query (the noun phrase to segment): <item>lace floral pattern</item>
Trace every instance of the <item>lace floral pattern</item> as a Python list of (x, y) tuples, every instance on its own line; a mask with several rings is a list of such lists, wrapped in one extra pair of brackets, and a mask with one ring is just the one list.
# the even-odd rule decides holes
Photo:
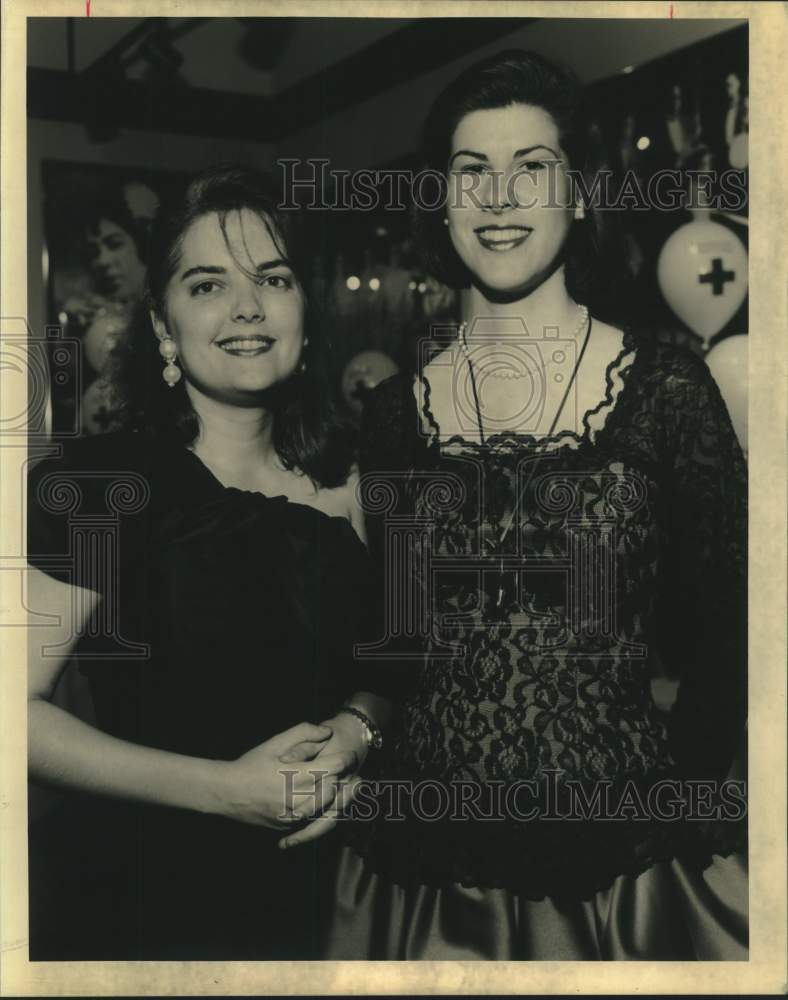
[[(482, 482), (491, 488), (454, 514), (436, 516), (434, 558), (430, 569), (437, 593), (432, 617), (433, 633), (426, 643), (427, 665), (404, 712), (405, 728), (396, 748), (399, 762), (413, 772), (446, 779), (458, 772), (482, 780), (532, 778), (545, 768), (560, 768), (571, 777), (602, 778), (669, 767), (665, 727), (651, 703), (644, 620), (653, 613), (659, 542), (654, 510), (658, 487), (619, 463), (599, 462), (594, 470), (577, 450), (566, 450), (567, 461), (535, 477), (532, 488), (521, 494), (516, 482), (522, 455), (518, 446), (492, 450), (482, 471), (478, 454), (470, 462), (443, 455), (439, 465), (468, 480), (466, 497)], [(503, 555), (523, 561), (525, 572), (507, 571), (503, 576), (485, 556), (500, 536), (499, 526), (512, 513), (500, 501), (522, 495), (522, 511)], [(609, 496), (629, 483), (641, 502), (611, 503)], [(577, 633), (571, 628), (570, 590), (584, 603)], [(598, 565), (578, 567), (571, 550), (583, 545)], [(448, 646), (463, 650), (449, 660), (432, 659), (435, 651)], [(602, 574), (592, 589), (577, 578), (581, 570)], [(497, 622), (491, 615), (499, 591), (505, 603)], [(416, 517), (427, 514), (419, 496), (413, 498)], [(421, 741), (414, 733), (431, 731), (435, 738)], [(471, 568), (457, 571), (458, 557), (464, 557)], [(450, 557), (452, 568), (441, 570), (442, 557)], [(429, 729), (426, 719), (438, 721)]]
[[(387, 773), (400, 778), (509, 784), (559, 771), (562, 781), (650, 782), (667, 775), (723, 779), (741, 739), (746, 701), (746, 470), (723, 401), (704, 363), (689, 353), (627, 334), (622, 352), (608, 368), (606, 399), (585, 418), (582, 435), (565, 432), (548, 441), (517, 434), (496, 435), (484, 444), (457, 438), (441, 442), (426, 387), (420, 414), (409, 380), (398, 375), (377, 388), (365, 418), (363, 470), (396, 479), (399, 510), (433, 526), (429, 556), (417, 562), (416, 581), (429, 612), (430, 633), (422, 643), (423, 665), (411, 684)], [(381, 823), (355, 835), (363, 853), (380, 866), (430, 882), (435, 871), (475, 884), (516, 883), (521, 891), (549, 892), (568, 888), (559, 873), (569, 871), (553, 854), (567, 833), (539, 834), (540, 824), (512, 824), (510, 847), (503, 833), (489, 837), (509, 859), (509, 867), (481, 846), (469, 853), (469, 842), (481, 836), (474, 823), (454, 824), (448, 843), (420, 822), (405, 836), (399, 824)], [(698, 843), (699, 827), (668, 832), (635, 824), (626, 837), (587, 824), (581, 854), (590, 868), (577, 884), (598, 885), (650, 857), (670, 855)], [(676, 706), (667, 720), (655, 707), (650, 693), (650, 654), (655, 649), (681, 681)], [(445, 476), (456, 484), (454, 501), (435, 506), (425, 475)], [(534, 869), (509, 853), (523, 848), (523, 838), (542, 860)], [(371, 543), (374, 553), (384, 530), (372, 520)], [(501, 542), (502, 529), (511, 519), (512, 529)]]

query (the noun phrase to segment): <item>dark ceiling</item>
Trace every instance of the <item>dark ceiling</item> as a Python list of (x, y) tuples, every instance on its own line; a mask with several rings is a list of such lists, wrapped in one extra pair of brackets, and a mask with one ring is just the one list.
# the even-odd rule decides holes
[(31, 117), (59, 121), (87, 121), (97, 131), (124, 128), (273, 141), (455, 59), (526, 26), (533, 18), (425, 19), (392, 23), (393, 31), (274, 92), (267, 74), (275, 70), (299, 26), (292, 18), (228, 19), (244, 21), (231, 58), (261, 72), (258, 87), (244, 92), (193, 85), (183, 71), (185, 60), (180, 41), (214, 23), (209, 19), (154, 19), (143, 19), (115, 41), (100, 56), (77, 68), (75, 28), (66, 26), (65, 45), (67, 69), (43, 65), (31, 65), (28, 74), (28, 112)]
[(724, 19), (679, 20), (624, 18), (316, 18), (33, 18), (28, 18), (28, 113), (34, 119), (84, 124), (92, 141), (107, 141), (127, 130), (273, 143), (289, 154), (290, 147), (316, 149), (333, 139), (348, 151), (357, 137), (369, 138), (362, 157), (366, 163), (386, 158), (371, 146), (391, 147), (387, 156), (403, 154), (412, 140), (413, 122), (404, 120), (423, 115), (425, 91), (435, 92), (478, 54), (502, 45), (531, 48), (570, 67), (587, 86), (611, 81), (604, 100), (611, 101), (632, 87), (632, 78), (621, 76), (637, 68), (652, 66), (689, 45), (694, 45), (747, 22)]

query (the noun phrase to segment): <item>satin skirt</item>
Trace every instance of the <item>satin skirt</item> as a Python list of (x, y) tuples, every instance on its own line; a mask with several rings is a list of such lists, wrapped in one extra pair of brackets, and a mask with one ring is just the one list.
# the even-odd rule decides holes
[(322, 957), (327, 960), (668, 960), (747, 961), (748, 955), (747, 861), (742, 855), (718, 858), (704, 871), (696, 871), (676, 860), (658, 863), (639, 876), (620, 875), (610, 887), (586, 901), (531, 900), (502, 889), (450, 885), (438, 888), (421, 885), (403, 888), (369, 871), (354, 851), (344, 848), (338, 869), (335, 903)]

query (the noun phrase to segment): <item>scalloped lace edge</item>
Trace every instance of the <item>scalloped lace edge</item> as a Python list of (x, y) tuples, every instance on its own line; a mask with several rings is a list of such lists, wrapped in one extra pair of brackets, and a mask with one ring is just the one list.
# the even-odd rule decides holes
[(428, 377), (418, 372), (413, 376), (412, 391), (419, 418), (420, 431), (428, 447), (447, 449), (455, 446), (488, 449), (495, 447), (520, 446), (530, 441), (542, 449), (549, 445), (559, 448), (577, 449), (586, 441), (593, 445), (606, 426), (628, 381), (628, 377), (638, 354), (638, 346), (632, 342), (631, 330), (625, 329), (621, 349), (607, 366), (605, 374), (605, 394), (601, 401), (586, 412), (582, 419), (583, 433), (569, 429), (543, 436), (511, 431), (492, 434), (483, 442), (457, 434), (441, 440), (439, 426), (430, 408), (431, 386)]

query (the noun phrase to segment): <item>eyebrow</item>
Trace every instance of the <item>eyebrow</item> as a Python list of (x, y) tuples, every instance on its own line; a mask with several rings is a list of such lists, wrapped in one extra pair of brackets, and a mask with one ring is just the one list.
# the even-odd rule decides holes
[[(227, 274), (227, 269), (221, 266), (211, 265), (197, 265), (185, 271), (180, 280), (184, 281), (191, 277), (201, 274)], [(277, 258), (272, 260), (263, 262), (257, 265), (255, 269), (256, 273), (260, 274), (277, 267), (290, 267), (290, 262), (283, 258)]]
[[(511, 159), (516, 159), (524, 155), (526, 155), (536, 150), (543, 149), (551, 153), (556, 159), (560, 159), (559, 155), (555, 150), (548, 146), (543, 144), (537, 144), (532, 146), (516, 150)], [(456, 157), (463, 155), (470, 156), (486, 162), (490, 159), (485, 154), (467, 149), (461, 149), (452, 154), (449, 161), (450, 166)]]

